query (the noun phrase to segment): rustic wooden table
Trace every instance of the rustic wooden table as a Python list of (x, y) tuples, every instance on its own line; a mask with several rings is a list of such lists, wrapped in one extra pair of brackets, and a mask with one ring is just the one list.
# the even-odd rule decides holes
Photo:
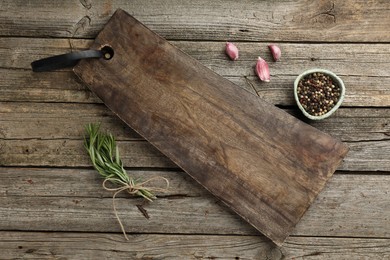
[[(141, 259), (315, 259), (390, 259), (390, 83), (390, 1), (367, 1), (342, 0), (326, 1), (291, 0), (281, 1), (187, 1), (169, 0), (43, 1), (2, 0), (0, 4), (0, 250), (0, 259), (97, 259), (112, 258)], [(346, 142), (351, 150), (334, 176), (282, 247), (277, 247), (192, 180), (169, 160), (115, 117), (76, 77), (70, 69), (44, 73), (31, 73), (30, 62), (44, 57), (87, 48), (117, 7), (122, 8), (149, 27), (222, 76), (303, 120), (294, 103), (292, 89), (294, 78), (304, 70), (315, 67), (328, 69), (340, 75), (347, 87), (347, 94), (342, 107), (331, 117), (321, 122), (308, 122), (314, 126)], [(117, 135), (124, 162), (131, 175), (143, 177), (162, 176), (169, 179), (171, 188), (168, 194), (158, 194), (160, 199), (144, 206), (151, 218), (146, 219), (135, 206), (143, 200), (122, 195), (117, 200), (119, 214), (129, 234), (130, 241), (124, 240), (112, 210), (112, 194), (102, 189), (101, 180), (92, 168), (83, 148), (84, 125), (91, 122), (102, 122), (102, 127)], [(270, 83), (261, 83), (253, 73), (257, 55), (269, 61), (272, 79)], [(240, 50), (240, 59), (235, 62), (228, 60), (223, 51), (226, 40), (235, 42)], [(273, 63), (267, 47), (268, 43), (276, 43), (282, 50), (282, 60)]]

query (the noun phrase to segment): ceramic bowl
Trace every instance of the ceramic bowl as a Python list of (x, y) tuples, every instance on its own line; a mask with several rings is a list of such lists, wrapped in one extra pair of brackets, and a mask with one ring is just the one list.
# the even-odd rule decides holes
[[(345, 93), (345, 86), (343, 82), (337, 75), (332, 72), (328, 70), (315, 68), (315, 69), (306, 70), (295, 79), (294, 86), (294, 94), (295, 100), (299, 108), (306, 117), (312, 120), (321, 120), (326, 118), (333, 114), (340, 106), (344, 99)], [(341, 92), (339, 99), (334, 107), (326, 113), (320, 116), (315, 116), (308, 113), (302, 106), (298, 98), (298, 90), (297, 92), (298, 85), (301, 79), (308, 75), (314, 73), (318, 73), (322, 73), (331, 77), (334, 82), (340, 86)]]

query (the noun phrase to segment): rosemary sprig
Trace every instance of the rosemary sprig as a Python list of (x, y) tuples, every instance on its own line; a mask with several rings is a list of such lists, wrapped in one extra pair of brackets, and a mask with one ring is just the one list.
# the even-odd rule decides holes
[[(120, 218), (116, 208), (115, 199), (118, 194), (126, 190), (129, 194), (141, 196), (149, 201), (151, 201), (156, 198), (152, 191), (157, 192), (167, 192), (169, 187), (169, 181), (165, 177), (159, 176), (152, 177), (142, 183), (140, 179), (134, 179), (129, 176), (125, 170), (121, 161), (118, 148), (115, 139), (111, 133), (104, 133), (100, 132), (100, 124), (88, 124), (86, 127), (87, 134), (84, 141), (84, 145), (91, 159), (93, 166), (104, 179), (103, 184), (103, 189), (114, 192), (112, 199), (114, 212), (126, 240), (129, 240), (126, 234), (125, 228)], [(154, 180), (161, 180), (165, 182), (167, 188), (162, 188), (150, 186), (146, 186)], [(110, 188), (106, 186), (107, 181), (119, 186), (115, 188)], [(144, 216), (148, 218), (143, 211)]]
[(111, 133), (101, 133), (99, 124), (88, 124), (86, 127), (86, 131), (87, 135), (84, 141), (84, 145), (90, 157), (94, 167), (105, 180), (121, 187), (128, 187), (126, 190), (131, 194), (137, 195), (142, 197), (149, 201), (156, 199), (155, 195), (151, 192), (149, 188), (143, 186), (143, 182), (139, 179), (134, 179), (129, 176), (123, 166), (123, 164), (120, 158), (119, 151), (115, 139)]

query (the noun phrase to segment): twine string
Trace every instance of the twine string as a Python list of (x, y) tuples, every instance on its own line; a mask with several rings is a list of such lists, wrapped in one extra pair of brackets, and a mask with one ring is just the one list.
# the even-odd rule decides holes
[[(116, 206), (115, 199), (118, 194), (124, 191), (126, 191), (130, 194), (132, 195), (136, 195), (141, 190), (146, 190), (150, 192), (161, 192), (165, 193), (168, 192), (169, 184), (169, 182), (167, 178), (159, 176), (155, 176), (143, 182), (137, 184), (127, 183), (120, 181), (119, 182), (121, 186), (117, 188), (111, 188), (107, 186), (107, 182), (109, 181), (114, 182), (114, 183), (119, 181), (115, 178), (107, 178), (103, 181), (102, 185), (105, 190), (114, 192), (112, 199), (114, 213), (119, 224), (123, 234), (126, 240), (129, 240), (124, 227), (120, 218), (117, 211)], [(162, 180), (166, 183), (166, 188), (162, 188), (150, 186), (150, 187), (144, 185), (154, 180), (159, 180), (157, 179)]]

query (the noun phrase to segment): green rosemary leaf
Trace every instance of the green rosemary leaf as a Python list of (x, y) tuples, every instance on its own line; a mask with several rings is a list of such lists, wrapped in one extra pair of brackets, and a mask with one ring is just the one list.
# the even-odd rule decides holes
[(122, 162), (121, 162), (119, 154), (119, 150), (117, 146), (115, 150), (115, 155), (116, 163), (122, 167), (120, 168), (124, 168), (122, 166)]
[(149, 191), (146, 189), (142, 189), (144, 190), (140, 190), (140, 194), (141, 192), (144, 196), (145, 194), (145, 197), (150, 198), (156, 198), (155, 195), (154, 195)]

